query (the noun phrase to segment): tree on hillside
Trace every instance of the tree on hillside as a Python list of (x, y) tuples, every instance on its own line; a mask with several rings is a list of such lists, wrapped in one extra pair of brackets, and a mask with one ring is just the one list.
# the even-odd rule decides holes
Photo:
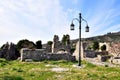
[(38, 49), (42, 49), (42, 42), (43, 41), (39, 40), (37, 41), (36, 42), (36, 48)]
[(99, 50), (99, 42), (95, 41), (94, 43), (93, 41), (93, 47), (92, 45), (93, 50)]
[(101, 51), (106, 51), (106, 45), (102, 45), (101, 47)]

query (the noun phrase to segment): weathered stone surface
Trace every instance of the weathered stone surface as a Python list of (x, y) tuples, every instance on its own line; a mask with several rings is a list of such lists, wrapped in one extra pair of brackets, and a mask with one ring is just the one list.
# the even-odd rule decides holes
[(33, 62), (33, 60), (31, 59), (25, 59), (25, 62)]
[(117, 43), (113, 42), (111, 44), (110, 42), (110, 47), (108, 51), (109, 53), (113, 55), (113, 57), (120, 57), (120, 42), (115, 42)]
[(0, 58), (2, 58), (2, 53), (0, 49)]
[(12, 42), (9, 46), (8, 41), (4, 46), (0, 53), (0, 57), (3, 58), (7, 59), (8, 60), (13, 60), (17, 58), (15, 52), (15, 46)]
[(31, 50), (33, 49), (22, 48), (24, 49), (21, 49), (21, 61), (25, 61), (27, 59), (31, 59), (35, 61), (49, 60), (66, 60), (75, 61), (75, 57), (68, 53), (64, 53), (60, 54), (52, 53), (47, 54), (45, 51), (46, 50), (40, 49)]
[(120, 59), (114, 59), (113, 58), (112, 63), (116, 64), (120, 64)]
[(89, 50), (85, 50), (84, 55), (85, 53), (85, 57), (92, 58), (96, 57), (95, 51)]
[[(76, 49), (74, 53), (73, 52), (73, 56), (77, 57), (76, 58), (76, 60), (78, 60), (79, 54), (79, 42), (77, 42), (76, 47)], [(84, 58), (84, 54), (83, 43), (81, 43), (81, 56), (80, 54), (82, 60)]]
[(116, 64), (120, 64), (120, 57), (111, 57), (109, 60), (110, 63)]
[(38, 61), (40, 61), (44, 59), (45, 55), (45, 54), (44, 50), (40, 49), (33, 49), (35, 50), (31, 49), (23, 48), (21, 50), (21, 61), (24, 61), (26, 59), (32, 59)]
[(97, 55), (98, 60), (102, 62), (104, 62), (108, 60), (108, 58), (109, 60), (111, 56), (107, 55)]

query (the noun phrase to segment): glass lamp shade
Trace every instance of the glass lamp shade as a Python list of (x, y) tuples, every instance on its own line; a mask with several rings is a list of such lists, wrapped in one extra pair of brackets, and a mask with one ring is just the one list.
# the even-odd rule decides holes
[(86, 29), (86, 30), (84, 31), (89, 32), (89, 26), (87, 24)]
[(74, 30), (74, 26), (76, 26), (72, 23), (70, 26), (70, 30)]

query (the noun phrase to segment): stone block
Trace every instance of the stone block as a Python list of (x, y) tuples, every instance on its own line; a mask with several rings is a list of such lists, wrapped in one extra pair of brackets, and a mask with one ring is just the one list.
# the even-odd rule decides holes
[(111, 56), (107, 55), (97, 55), (98, 60), (102, 62), (104, 62), (108, 60), (108, 58), (109, 60)]

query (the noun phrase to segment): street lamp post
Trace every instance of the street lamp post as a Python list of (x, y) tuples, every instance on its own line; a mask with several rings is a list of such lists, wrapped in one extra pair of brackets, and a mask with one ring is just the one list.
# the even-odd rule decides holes
[(86, 22), (86, 30), (84, 31), (89, 32), (89, 29), (88, 24), (86, 20), (82, 18), (81, 13), (79, 13), (79, 20), (78, 18), (74, 18), (72, 21), (71, 26), (70, 24), (71, 28), (70, 26), (71, 30), (74, 30), (74, 26), (75, 26), (73, 23), (74, 20), (77, 20), (79, 23), (79, 49), (78, 62), (78, 66), (81, 66), (81, 22), (84, 21)]

